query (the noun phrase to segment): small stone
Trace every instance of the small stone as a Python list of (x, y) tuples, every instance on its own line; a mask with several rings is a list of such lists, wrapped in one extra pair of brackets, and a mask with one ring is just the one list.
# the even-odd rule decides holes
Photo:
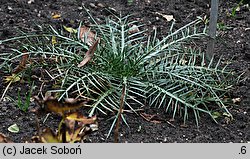
[(13, 9), (11, 6), (9, 6), (6, 8), (10, 11), (14, 10)]
[(105, 141), (105, 139), (103, 137), (99, 138), (103, 141)]
[(98, 3), (97, 6), (101, 8), (102, 8), (106, 7), (101, 3)]
[(79, 7), (76, 9), (80, 10), (83, 10), (83, 7)]
[(138, 27), (139, 26), (133, 25), (134, 26), (130, 27), (128, 33), (131, 34), (136, 33), (140, 31)]
[(4, 45), (0, 45), (1, 50), (2, 49), (5, 49), (5, 46)]
[(96, 8), (98, 7), (93, 3), (88, 4), (91, 6), (89, 7)]
[(34, 0), (29, 0), (28, 3), (29, 4), (34, 3)]
[(108, 8), (110, 11), (115, 13), (116, 11), (117, 10), (111, 7)]
[(167, 142), (167, 138), (165, 137), (163, 141), (163, 142)]

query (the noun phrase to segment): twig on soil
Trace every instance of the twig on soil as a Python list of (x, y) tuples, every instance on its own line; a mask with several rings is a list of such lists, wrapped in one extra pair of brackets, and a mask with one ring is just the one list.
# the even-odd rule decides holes
[(43, 121), (43, 125), (45, 123), (50, 114), (51, 113), (47, 113), (47, 114)]
[(0, 103), (2, 101), (6, 93), (12, 82), (11, 80), (5, 89), (0, 99)]
[(114, 142), (117, 143), (118, 143), (118, 139), (119, 129), (120, 125), (121, 117), (123, 110), (124, 103), (126, 91), (126, 86), (124, 83), (123, 86), (122, 93), (120, 103), (120, 108), (118, 114), (118, 118), (116, 124), (116, 126), (114, 134)]
[(165, 122), (172, 126), (173, 127), (175, 127), (175, 125), (174, 125), (170, 122), (166, 120), (162, 119), (156, 120), (152, 119), (157, 116), (155, 115), (151, 115), (143, 113), (140, 113), (140, 116), (144, 119), (149, 122), (156, 123), (156, 124), (163, 123), (161, 121)]
[(172, 122), (166, 121), (165, 122), (175, 128), (176, 126), (171, 123)]

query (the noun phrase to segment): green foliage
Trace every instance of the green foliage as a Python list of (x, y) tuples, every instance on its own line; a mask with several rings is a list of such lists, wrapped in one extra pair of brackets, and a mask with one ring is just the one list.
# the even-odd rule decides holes
[(244, 0), (240, 0), (238, 4), (234, 7), (231, 13), (231, 16), (234, 17), (236, 16), (236, 12), (238, 8), (239, 9), (242, 4), (243, 4)]
[(19, 89), (18, 92), (18, 96), (17, 105), (19, 109), (25, 112), (27, 111), (29, 106), (30, 106), (30, 102), (32, 94), (32, 92), (34, 87), (34, 83), (33, 81), (30, 89), (27, 95), (25, 95), (25, 101), (23, 102), (21, 98), (20, 91)]
[[(43, 67), (59, 87), (52, 91), (60, 94), (60, 99), (72, 97), (78, 97), (87, 98), (90, 102), (89, 116), (92, 116), (98, 112), (105, 114), (117, 114), (110, 130), (114, 127), (115, 123), (118, 118), (122, 89), (126, 90), (124, 98), (124, 111), (131, 111), (135, 112), (143, 106), (147, 105), (151, 107), (156, 107), (165, 111), (174, 119), (178, 113), (185, 123), (190, 116), (194, 116), (197, 126), (200, 118), (200, 113), (207, 113), (215, 122), (216, 120), (212, 112), (221, 111), (231, 115), (223, 100), (224, 96), (233, 85), (235, 80), (232, 80), (233, 73), (222, 66), (221, 60), (212, 59), (210, 62), (206, 62), (204, 53), (198, 49), (191, 47), (189, 42), (206, 36), (206, 26), (202, 26), (201, 20), (196, 20), (176, 30), (173, 29), (174, 22), (170, 29), (169, 34), (161, 39), (157, 39), (157, 32), (155, 29), (152, 34), (148, 35), (147, 30), (143, 30), (143, 25), (139, 25), (137, 21), (129, 21), (129, 16), (123, 17), (119, 17), (115, 16), (107, 18), (105, 24), (97, 24), (94, 19), (90, 16), (95, 24), (91, 29), (96, 31), (96, 35), (100, 38), (100, 42), (90, 62), (82, 67), (77, 66), (84, 58), (84, 53), (89, 49), (88, 45), (79, 39), (75, 33), (68, 34), (61, 31), (60, 33), (50, 26), (48, 33), (34, 34), (30, 34), (1, 41), (1, 43), (5, 43), (9, 41), (18, 41), (31, 57), (43, 60)], [(5, 65), (20, 57), (23, 54), (17, 49), (12, 49), (11, 54), (4, 54), (1, 59), (5, 61), (0, 67), (5, 69)], [(131, 26), (135, 26), (140, 29), (136, 31), (131, 31)], [(56, 44), (51, 42), (52, 37), (57, 40)], [(121, 114), (123, 120), (127, 125), (125, 117)]]
[(233, 28), (224, 24), (226, 23), (220, 22), (218, 23), (217, 24), (217, 29), (220, 31), (225, 31)]
[(132, 5), (133, 4), (133, 0), (127, 0), (128, 5)]

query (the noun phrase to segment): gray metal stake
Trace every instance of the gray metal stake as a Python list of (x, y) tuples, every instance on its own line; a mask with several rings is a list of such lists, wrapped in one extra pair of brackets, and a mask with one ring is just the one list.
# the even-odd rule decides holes
[(207, 46), (207, 54), (206, 56), (210, 61), (214, 54), (215, 39), (216, 37), (217, 19), (218, 19), (218, 10), (219, 0), (211, 0), (211, 8), (210, 15), (209, 26), (209, 30), (208, 34), (209, 36), (209, 40)]

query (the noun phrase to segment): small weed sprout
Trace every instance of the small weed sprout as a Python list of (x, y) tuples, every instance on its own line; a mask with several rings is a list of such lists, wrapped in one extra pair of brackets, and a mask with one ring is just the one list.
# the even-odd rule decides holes
[(30, 101), (32, 96), (32, 94), (34, 87), (34, 83), (33, 81), (30, 89), (28, 93), (25, 97), (25, 102), (22, 101), (20, 93), (20, 90), (18, 90), (18, 98), (17, 105), (19, 109), (25, 112), (27, 111), (30, 105)]
[(240, 0), (238, 4), (232, 9), (231, 16), (234, 17), (236, 16), (236, 11), (239, 9), (242, 4), (243, 4), (244, 0)]

